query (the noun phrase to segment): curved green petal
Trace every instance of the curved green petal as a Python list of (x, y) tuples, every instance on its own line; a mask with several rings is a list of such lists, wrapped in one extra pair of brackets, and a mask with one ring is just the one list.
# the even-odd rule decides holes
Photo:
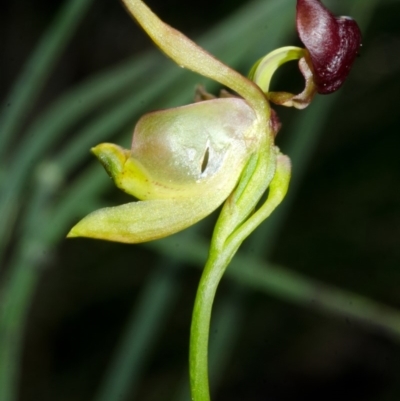
[(287, 62), (294, 60), (298, 60), (306, 55), (306, 50), (302, 48), (291, 46), (287, 46), (275, 50), (269, 53), (254, 64), (249, 74), (249, 78), (257, 84), (265, 93), (269, 93), (269, 88), (272, 77), (275, 72), (279, 67)]
[[(267, 96), (268, 100), (278, 105), (289, 107), (294, 107), (298, 109), (303, 109), (309, 105), (317, 91), (317, 87), (315, 84), (313, 74), (308, 61), (309, 57), (306, 49), (291, 46), (287, 46), (275, 50), (271, 52), (264, 57), (257, 61), (250, 71), (249, 76), (264, 92)], [(305, 80), (305, 88), (300, 94), (294, 94), (287, 92), (270, 92), (269, 88), (272, 77), (276, 70), (283, 64), (293, 60), (299, 60), (299, 68)]]
[(67, 237), (86, 237), (128, 243), (140, 243), (165, 237), (187, 228), (205, 217), (215, 210), (229, 195), (233, 189), (235, 183), (230, 182), (229, 184), (214, 190), (203, 192), (202, 196), (177, 200), (173, 199), (158, 199), (134, 202), (115, 207), (103, 208), (88, 215), (72, 228)]
[(122, 0), (127, 9), (161, 50), (181, 67), (187, 68), (204, 76), (212, 79), (226, 86), (241, 95), (251, 106), (257, 113), (258, 117), (266, 122), (269, 117), (270, 110), (267, 102), (261, 90), (252, 82), (214, 57), (178, 31), (163, 22), (140, 0)]

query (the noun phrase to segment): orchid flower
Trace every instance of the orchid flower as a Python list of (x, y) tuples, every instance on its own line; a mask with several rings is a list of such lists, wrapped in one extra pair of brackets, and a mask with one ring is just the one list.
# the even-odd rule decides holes
[[(181, 33), (163, 22), (140, 0), (122, 0), (128, 11), (161, 50), (180, 66), (191, 70), (220, 83), (233, 92), (217, 99), (200, 88), (197, 94), (198, 102), (192, 104), (147, 114), (140, 119), (134, 130), (131, 150), (110, 143), (97, 144), (92, 150), (118, 187), (139, 200), (124, 205), (100, 209), (83, 218), (69, 233), (69, 237), (82, 236), (129, 243), (137, 243), (161, 238), (182, 230), (207, 216), (224, 203), (213, 234), (209, 257), (202, 276), (195, 302), (191, 328), (190, 365), (192, 400), (209, 401), (207, 348), (212, 305), (218, 284), (228, 264), (243, 241), (262, 221), (266, 219), (285, 197), (290, 179), (290, 161), (273, 143), (280, 126), (278, 118), (270, 103), (302, 109), (310, 103), (316, 93), (329, 93), (339, 88), (346, 77), (357, 53), (361, 38), (360, 32), (354, 20), (334, 17), (318, 0), (297, 0), (297, 30), (306, 48), (284, 47), (273, 51), (255, 63), (247, 78), (222, 63)], [(273, 74), (283, 63), (298, 59), (300, 69), (305, 79), (305, 89), (299, 94), (284, 92), (270, 92), (269, 87)], [(260, 200), (268, 189), (268, 197), (259, 207)]]
[[(81, 220), (69, 233), (69, 237), (83, 236), (120, 242), (135, 243), (158, 239), (182, 230), (209, 215), (232, 194), (250, 159), (257, 158), (256, 185), (251, 186), (253, 193), (247, 188), (242, 200), (242, 215), (230, 228), (242, 223), (252, 211), (269, 185), (275, 173), (279, 152), (273, 142), (280, 125), (268, 102), (302, 109), (309, 104), (316, 92), (325, 93), (337, 89), (346, 76), (358, 49), (360, 34), (355, 22), (347, 18), (336, 19), (318, 0), (297, 0), (297, 26), (299, 34), (307, 48), (287, 47), (275, 50), (256, 63), (248, 79), (216, 59), (181, 33), (164, 23), (140, 0), (123, 0), (126, 8), (161, 50), (179, 65), (221, 83), (240, 96), (206, 100), (190, 105), (149, 113), (141, 118), (136, 126), (130, 151), (113, 144), (100, 144), (92, 149), (118, 187), (139, 200), (119, 206), (100, 209)], [(269, 85), (275, 70), (284, 63), (297, 59), (306, 83), (304, 91), (297, 95), (284, 92), (269, 92)], [(283, 164), (288, 168), (289, 164), (287, 159)]]

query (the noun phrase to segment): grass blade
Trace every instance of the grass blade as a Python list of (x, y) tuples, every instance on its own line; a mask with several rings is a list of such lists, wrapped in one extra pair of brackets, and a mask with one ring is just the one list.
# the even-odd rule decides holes
[(0, 121), (0, 131), (2, 134), (0, 137), (0, 159), (4, 160), (11, 138), (18, 130), (24, 120), (24, 116), (29, 112), (31, 106), (39, 94), (58, 58), (70, 38), (90, 5), (92, 0), (69, 0), (64, 4), (50, 27), (44, 35), (14, 86), (2, 109)]

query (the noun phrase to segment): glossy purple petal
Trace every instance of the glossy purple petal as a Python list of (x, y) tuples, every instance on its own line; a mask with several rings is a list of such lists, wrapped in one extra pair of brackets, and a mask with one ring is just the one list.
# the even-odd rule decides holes
[(314, 80), (319, 93), (326, 94), (334, 92), (341, 86), (348, 75), (360, 47), (361, 43), (361, 32), (356, 22), (352, 19), (348, 17), (336, 17), (318, 0), (297, 0), (297, 30), (301, 40), (309, 52), (314, 73)]

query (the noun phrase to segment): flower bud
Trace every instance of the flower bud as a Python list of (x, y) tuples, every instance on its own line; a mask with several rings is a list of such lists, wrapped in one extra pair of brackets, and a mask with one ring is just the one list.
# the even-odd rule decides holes
[(318, 92), (322, 94), (328, 94), (337, 90), (343, 83), (349, 73), (359, 49), (361, 42), (361, 32), (356, 22), (352, 19), (348, 17), (336, 17), (318, 0), (297, 0), (297, 14), (296, 18), (297, 26), (297, 30), (300, 38), (309, 52), (314, 74), (314, 79)]

